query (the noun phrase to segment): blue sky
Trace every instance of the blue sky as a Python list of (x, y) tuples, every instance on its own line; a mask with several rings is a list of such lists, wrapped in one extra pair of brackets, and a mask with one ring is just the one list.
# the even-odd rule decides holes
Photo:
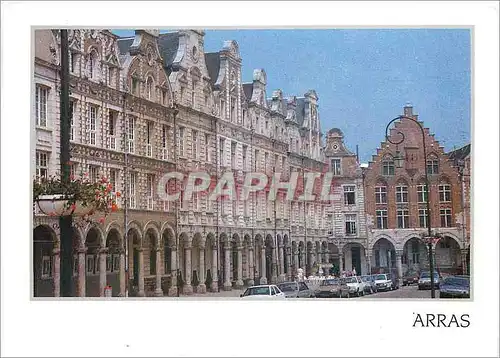
[[(388, 122), (402, 113), (405, 103), (411, 103), (419, 117), (447, 150), (470, 143), (471, 113), (471, 92), (470, 60), (471, 48), (470, 31), (466, 29), (334, 29), (326, 30), (206, 30), (205, 43), (205, 52), (214, 52), (221, 49), (224, 41), (229, 39), (238, 41), (243, 61), (242, 77), (244, 82), (252, 81), (253, 68), (265, 68), (268, 81), (268, 96), (276, 89), (280, 88), (286, 96), (293, 95), (301, 96), (310, 89), (315, 89), (319, 97), (321, 125), (325, 134), (329, 128), (338, 127), (344, 132), (346, 144), (354, 152), (358, 144), (361, 162), (368, 162), (385, 136), (385, 127)], [(133, 31), (119, 30), (114, 32), (121, 36), (131, 36)]]

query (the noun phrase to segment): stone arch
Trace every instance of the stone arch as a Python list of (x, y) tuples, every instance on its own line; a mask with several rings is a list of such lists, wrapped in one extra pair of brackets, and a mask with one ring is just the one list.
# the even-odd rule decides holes
[(344, 259), (344, 264), (346, 271), (354, 271), (355, 269), (357, 275), (365, 275), (369, 271), (368, 264), (366, 257), (367, 255), (367, 251), (365, 247), (362, 243), (354, 242), (350, 242), (343, 246), (342, 250)]
[(157, 223), (153, 221), (148, 221), (144, 226), (142, 231), (145, 235), (148, 231), (152, 230), (153, 231), (156, 238), (160, 238), (161, 237), (159, 228)]
[(75, 248), (84, 248), (85, 244), (85, 237), (82, 230), (77, 226), (74, 224), (72, 228), (73, 234), (74, 235), (73, 246)]
[(175, 237), (175, 231), (172, 227), (168, 222), (164, 222), (161, 227), (160, 230), (160, 231), (162, 234), (162, 236), (167, 233), (173, 237), (174, 239)]
[(194, 289), (198, 292), (198, 287), (205, 284), (205, 263), (201, 261), (202, 251), (204, 255), (204, 252), (206, 243), (206, 239), (205, 235), (199, 232), (195, 232), (193, 236), (192, 246), (191, 253), (191, 275)]
[(427, 250), (422, 238), (414, 234), (412, 234), (405, 237), (401, 243), (402, 251), (402, 267), (403, 273), (410, 272), (417, 272), (421, 270), (425, 265), (428, 259)]
[[(144, 227), (143, 231), (144, 235), (142, 244), (143, 250), (144, 248), (143, 255), (144, 270), (145, 276), (156, 276), (157, 270), (161, 271), (161, 267), (157, 267), (157, 261), (158, 249), (161, 248), (161, 237), (159, 232), (157, 226), (150, 222), (148, 222)], [(147, 278), (148, 282), (152, 278)]]
[(106, 232), (106, 238), (107, 236), (111, 230), (116, 230), (120, 239), (120, 243), (124, 242), (123, 241), (123, 238), (124, 236), (122, 227), (120, 226), (116, 220), (110, 222), (105, 228), (104, 232)]
[(371, 268), (370, 266), (371, 273), (382, 273), (391, 272), (395, 270), (396, 266), (396, 247), (398, 247), (392, 238), (386, 235), (379, 235), (374, 240), (370, 250), (372, 254), (371, 261)]
[(128, 256), (129, 264), (129, 287), (137, 288), (139, 284), (139, 271), (142, 270), (143, 272), (143, 267), (139, 267), (139, 256), (140, 252), (143, 248), (143, 236), (141, 228), (139, 224), (135, 221), (131, 221), (128, 225), (127, 232), (127, 242), (129, 250), (129, 258)]
[(397, 247), (397, 243), (395, 242), (393, 238), (392, 238), (388, 235), (381, 234), (376, 236), (373, 238), (372, 243), (369, 247), (370, 250), (372, 250), (375, 245), (379, 241), (383, 239), (384, 239), (390, 242), (393, 246), (395, 248)]
[(100, 296), (100, 288), (99, 284), (100, 276), (100, 250), (105, 248), (106, 243), (104, 235), (101, 228), (97, 225), (92, 225), (87, 231), (85, 237), (86, 260), (85, 265), (86, 270), (85, 283), (86, 297), (96, 297)]
[(217, 267), (218, 269), (217, 260), (217, 241), (215, 233), (211, 232), (207, 232), (205, 240), (205, 252), (206, 282), (210, 285), (207, 285), (206, 289), (213, 292), (217, 291), (218, 287), (217, 280), (218, 280), (217, 273)]
[(172, 255), (176, 253), (176, 248), (177, 250), (176, 243), (177, 245), (176, 239), (175, 232), (172, 228), (168, 223), (164, 223), (161, 228), (161, 234), (162, 232), (161, 241), (163, 249), (161, 253), (163, 256), (163, 269), (165, 274), (172, 274)]
[(54, 273), (53, 269), (55, 265), (53, 254), (55, 249), (58, 245), (57, 235), (53, 228), (45, 224), (37, 225), (33, 230), (33, 281), (34, 297), (50, 297), (54, 296), (55, 283), (53, 275)]
[(87, 242), (87, 241), (89, 237), (89, 233), (93, 231), (98, 235), (97, 238), (98, 238), (100, 247), (105, 247), (106, 245), (106, 237), (103, 230), (101, 226), (97, 224), (96, 224), (89, 226), (85, 232), (85, 240), (84, 242), (86, 246)]
[(378, 187), (388, 187), (388, 184), (386, 178), (381, 177), (377, 177), (375, 180), (375, 186)]
[(131, 234), (135, 235), (137, 240), (138, 240), (139, 245), (142, 246), (143, 231), (142, 230), (140, 223), (134, 220), (135, 221), (130, 221), (127, 226), (127, 236), (129, 236)]
[(121, 268), (121, 264), (120, 257), (122, 253), (123, 248), (122, 241), (123, 241), (118, 228), (112, 227), (107, 231), (106, 238), (106, 246), (107, 250), (106, 265), (106, 279), (107, 285), (112, 287), (112, 296), (118, 296), (120, 292), (120, 286), (119, 277)]
[(435, 267), (438, 272), (442, 273), (444, 272), (452, 274), (456, 274), (461, 273), (462, 267), (461, 253), (463, 246), (456, 236), (452, 234), (448, 233), (443, 233), (442, 236), (436, 244), (434, 249)]

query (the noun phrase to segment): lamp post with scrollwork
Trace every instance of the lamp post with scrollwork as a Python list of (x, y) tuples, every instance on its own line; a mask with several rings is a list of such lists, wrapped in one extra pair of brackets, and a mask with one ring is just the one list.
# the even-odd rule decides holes
[[(428, 247), (429, 267), (430, 271), (431, 289), (431, 297), (435, 299), (434, 274), (433, 249), (433, 244), (439, 240), (439, 239), (436, 235), (432, 236), (431, 227), (430, 202), (429, 193), (429, 184), (427, 168), (427, 157), (425, 135), (424, 129), (421, 123), (417, 120), (411, 117), (401, 115), (391, 120), (386, 127), (386, 141), (396, 145), (401, 144), (405, 139), (405, 135), (400, 131), (396, 132), (401, 136), (401, 140), (395, 141), (390, 139), (389, 132), (389, 128), (392, 123), (399, 120), (406, 119), (411, 121), (417, 124), (422, 134), (422, 140), (424, 159), (425, 186), (425, 190), (427, 214), (427, 235), (423, 235), (423, 241)], [(396, 167), (402, 168), (402, 162), (404, 159), (398, 151), (396, 152), (395, 161)]]

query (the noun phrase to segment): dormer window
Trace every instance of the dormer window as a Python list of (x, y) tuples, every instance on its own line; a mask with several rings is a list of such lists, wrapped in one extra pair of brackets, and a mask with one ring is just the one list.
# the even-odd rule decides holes
[(138, 95), (139, 91), (139, 83), (138, 79), (133, 77), (132, 80), (132, 92), (134, 95)]
[(382, 163), (382, 174), (385, 175), (395, 175), (395, 166), (393, 158), (390, 156), (385, 156)]
[(154, 83), (152, 78), (150, 77), (149, 76), (146, 83), (147, 91), (147, 98), (148, 100), (153, 101), (154, 99)]
[(89, 57), (89, 77), (92, 79), (97, 79), (98, 69), (98, 56), (97, 52), (93, 50), (90, 54)]

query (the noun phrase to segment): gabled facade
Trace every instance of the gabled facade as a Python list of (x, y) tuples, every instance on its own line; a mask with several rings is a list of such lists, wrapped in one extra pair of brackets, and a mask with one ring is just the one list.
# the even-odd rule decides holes
[[(427, 158), (423, 158), (422, 134), (417, 124), (404, 118), (396, 122), (389, 135), (393, 143), (401, 140), (400, 132), (404, 134), (404, 140), (399, 146), (386, 141), (381, 144), (365, 172), (365, 203), (369, 240), (369, 262), (372, 272), (389, 271), (393, 270), (400, 278), (407, 270), (416, 271), (429, 268), (426, 248), (420, 240), (421, 236), (427, 232), (425, 185), (425, 170), (427, 170), (430, 183), (430, 192), (431, 226), (432, 232), (440, 233), (443, 237), (435, 246), (436, 268), (442, 272), (461, 272), (466, 240), (460, 223), (462, 218), (461, 187), (458, 171), (428, 128), (424, 128)], [(413, 113), (413, 108), (409, 105), (404, 108), (404, 115), (418, 120), (418, 116)], [(398, 153), (404, 157), (404, 163), (401, 168), (397, 168), (395, 158)]]

